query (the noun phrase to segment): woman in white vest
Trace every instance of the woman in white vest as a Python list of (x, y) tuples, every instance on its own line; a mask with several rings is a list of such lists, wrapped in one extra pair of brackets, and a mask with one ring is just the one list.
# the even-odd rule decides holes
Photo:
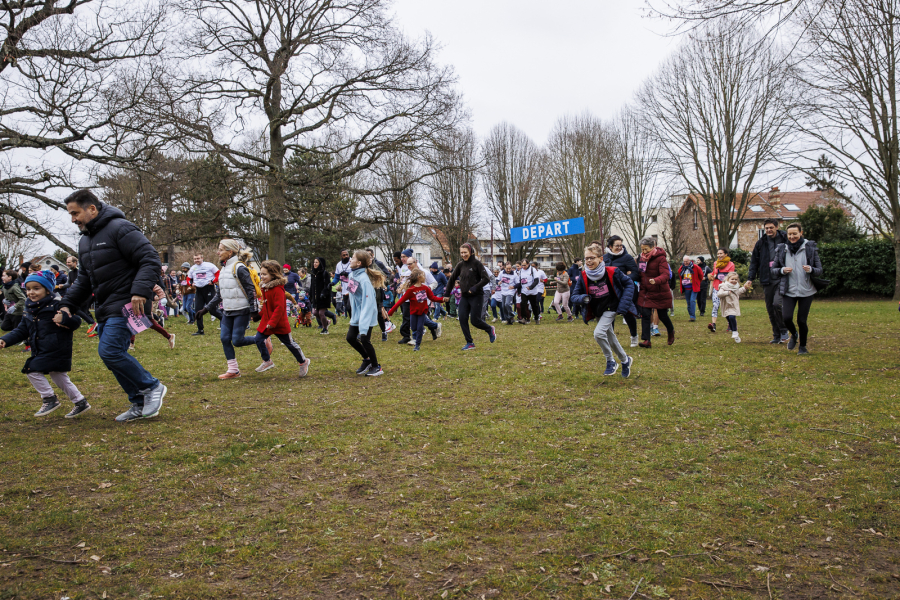
[(219, 376), (220, 380), (240, 377), (240, 373), (234, 347), (255, 345), (255, 338), (244, 335), (251, 318), (255, 321), (259, 321), (259, 308), (255, 287), (248, 265), (252, 255), (249, 250), (243, 248), (238, 241), (231, 239), (223, 239), (219, 245), (217, 253), (222, 267), (219, 273), (217, 292), (209, 303), (197, 313), (198, 318), (215, 307), (221, 302), (223, 307), (220, 336), (227, 362), (227, 371)]

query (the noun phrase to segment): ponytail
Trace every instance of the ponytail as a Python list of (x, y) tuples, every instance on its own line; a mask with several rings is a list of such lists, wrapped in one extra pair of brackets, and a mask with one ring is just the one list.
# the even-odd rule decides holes
[(385, 276), (381, 270), (373, 267), (373, 261), (371, 255), (365, 250), (358, 250), (354, 252), (353, 257), (364, 267), (372, 285), (375, 289), (385, 287)]

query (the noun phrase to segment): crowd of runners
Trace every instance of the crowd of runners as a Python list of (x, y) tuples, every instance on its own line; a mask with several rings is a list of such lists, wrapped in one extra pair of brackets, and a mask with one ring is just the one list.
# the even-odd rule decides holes
[[(495, 323), (539, 325), (544, 318), (546, 285), (555, 287), (551, 308), (557, 320), (595, 322), (593, 335), (606, 359), (605, 375), (631, 376), (634, 360), (619, 342), (614, 329), (618, 316), (629, 332), (630, 347), (650, 348), (662, 322), (668, 346), (676, 342), (676, 330), (669, 313), (674, 309), (673, 280), (685, 297), (690, 322), (705, 314), (707, 295), (712, 287), (711, 333), (716, 333), (718, 316), (724, 317), (733, 340), (739, 344), (740, 297), (751, 290), (751, 281), (759, 277), (773, 334), (772, 342), (807, 355), (808, 317), (815, 292), (825, 283), (815, 242), (803, 238), (801, 225), (793, 222), (782, 232), (777, 221), (766, 221), (765, 232), (753, 250), (747, 282), (742, 283), (726, 250), (720, 248), (712, 265), (685, 256), (676, 268), (652, 236), (640, 240), (640, 252), (632, 257), (618, 236), (590, 243), (571, 267), (559, 262), (549, 276), (535, 261), (506, 262), (491, 270), (480, 261), (476, 249), (468, 242), (459, 249), (461, 260), (454, 266), (419, 265), (410, 249), (394, 252), (391, 267), (375, 259), (373, 250), (345, 250), (332, 270), (321, 256), (314, 259), (309, 272), (265, 259), (256, 271), (250, 252), (235, 239), (221, 239), (213, 263), (198, 254), (177, 273), (170, 273), (149, 241), (116, 207), (100, 202), (92, 192), (83, 189), (66, 198), (67, 211), (82, 233), (76, 257), (68, 257), (69, 275), (28, 263), (2, 274), (5, 314), (0, 349), (20, 344), (30, 355), (22, 369), (43, 401), (35, 416), (45, 416), (62, 405), (47, 377), (67, 396), (73, 407), (66, 417), (74, 418), (91, 407), (67, 375), (72, 368), (73, 336), (83, 321), (90, 324), (88, 335), (99, 338), (98, 355), (127, 395), (131, 407), (116, 418), (117, 422), (157, 416), (168, 389), (132, 356), (137, 331), (152, 329), (175, 347), (175, 336), (165, 329), (165, 318), (181, 313), (198, 328), (194, 336), (205, 336), (204, 315), (216, 319), (226, 363), (220, 379), (240, 378), (237, 348), (254, 345), (261, 359), (257, 372), (273, 369), (273, 335), (295, 359), (299, 377), (306, 377), (311, 363), (292, 336), (292, 326), (317, 326), (320, 335), (328, 335), (341, 314), (349, 319), (346, 341), (362, 358), (357, 375), (373, 377), (385, 374), (372, 336), (386, 343), (389, 332), (399, 329), (400, 341), (419, 351), (426, 327), (434, 341), (441, 337), (444, 319), (457, 319), (468, 351), (476, 349), (471, 327), (483, 332), (491, 344), (498, 340)], [(402, 318), (399, 328), (390, 320), (399, 309)]]

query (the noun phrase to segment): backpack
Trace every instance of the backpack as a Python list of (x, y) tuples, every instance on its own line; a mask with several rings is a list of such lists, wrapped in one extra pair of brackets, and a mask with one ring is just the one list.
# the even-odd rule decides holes
[(238, 265), (246, 266), (244, 267), (247, 268), (254, 286), (257, 298), (259, 299), (263, 298), (263, 293), (258, 272), (250, 266), (238, 261), (236, 261), (233, 266), (232, 275), (237, 279), (236, 272)]

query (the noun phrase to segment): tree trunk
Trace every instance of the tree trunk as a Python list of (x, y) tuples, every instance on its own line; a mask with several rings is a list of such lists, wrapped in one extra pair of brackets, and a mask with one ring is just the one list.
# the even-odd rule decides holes
[(900, 224), (895, 219), (893, 243), (895, 255), (896, 270), (895, 277), (895, 290), (893, 298), (896, 301), (900, 301)]

